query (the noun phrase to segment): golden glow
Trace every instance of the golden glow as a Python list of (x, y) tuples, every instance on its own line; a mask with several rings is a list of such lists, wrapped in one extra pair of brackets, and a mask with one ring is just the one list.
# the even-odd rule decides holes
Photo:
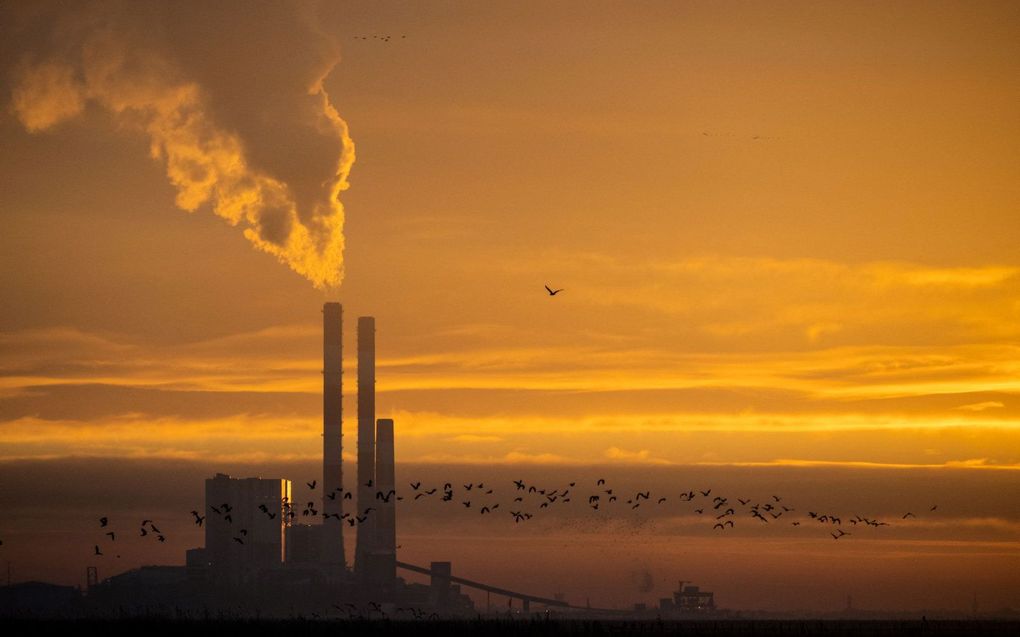
[[(608, 569), (641, 561), (723, 584), (750, 581), (727, 595), (735, 608), (775, 593), (775, 578), (798, 582), (826, 610), (837, 597), (797, 573), (808, 554), (852, 578), (862, 558), (881, 560), (884, 571), (857, 581), (880, 600), (909, 597), (919, 558), (955, 601), (967, 585), (1005, 608), (1018, 582), (1016, 478), (1020, 460), (1020, 83), (1020, 15), (1010, 3), (805, 3), (794, 6), (712, 3), (475, 3), (450, 3), (421, 11), (398, 3), (385, 9), (387, 29), (408, 37), (382, 44), (354, 38), (379, 24), (376, 4), (273, 5), (239, 16), (213, 2), (189, 5), (187, 20), (163, 25), (163, 9), (118, 13), (118, 3), (61, 7), (52, 17), (11, 6), (11, 55), (0, 61), (11, 84), (0, 138), (0, 468), (75, 466), (76, 457), (208, 466), (298, 466), (311, 477), (321, 450), (322, 302), (340, 300), (345, 310), (345, 449), (355, 449), (355, 319), (368, 314), (377, 318), (378, 415), (396, 420), (398, 463), (421, 471), (520, 472), (541, 481), (591, 471), (710, 480), (728, 489), (765, 480), (851, 499), (854, 480), (864, 504), (887, 495), (929, 508), (933, 483), (946, 515), (856, 543), (764, 536), (701, 537), (690, 515), (644, 525), (625, 517), (595, 529), (550, 523), (536, 560), (558, 560), (600, 599), (630, 604)], [(445, 535), (408, 515), (408, 561), (435, 559), (457, 538), (458, 572), (499, 571), (501, 584), (527, 583), (535, 530), (491, 530), (522, 550), (502, 561), (469, 525)], [(683, 533), (643, 540), (638, 528)], [(622, 562), (591, 560), (603, 548)], [(910, 599), (902, 607), (930, 608), (928, 599)]]

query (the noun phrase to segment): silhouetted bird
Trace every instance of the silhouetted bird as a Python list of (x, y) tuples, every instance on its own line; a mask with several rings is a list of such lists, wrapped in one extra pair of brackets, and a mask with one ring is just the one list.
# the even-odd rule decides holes
[(930, 511), (934, 511), (936, 510), (938, 505), (936, 504), (937, 505), (933, 505), (930, 509)]
[(94, 555), (98, 556), (102, 556), (103, 554), (100, 550), (99, 546), (95, 544), (94, 549)]
[(108, 518), (106, 517), (101, 517), (99, 520), (101, 527), (101, 528), (105, 528), (108, 524)]
[(410, 483), (411, 488), (416, 491), (420, 488), (422, 482), (418, 481), (420, 482), (414, 482)]
[(545, 288), (550, 296), (554, 296), (559, 293), (563, 291), (565, 290), (563, 289), (559, 289), (555, 290), (551, 289), (548, 285), (545, 285)]
[(161, 535), (158, 535), (157, 538), (158, 541), (165, 544), (166, 540), (165, 536)]
[(141, 528), (140, 529), (140, 537), (144, 537), (148, 535), (148, 534), (147, 530), (143, 527)]
[(243, 545), (244, 543), (243, 539), (239, 537), (235, 537), (231, 538), (237, 543)]
[(113, 531), (109, 532), (107, 532), (106, 535), (110, 537), (111, 541), (115, 541), (115, 532)]
[(309, 488), (309, 489), (313, 490), (315, 489), (317, 484), (317, 480), (313, 480), (310, 482), (306, 483)]
[(914, 513), (908, 512), (902, 516), (902, 519), (906, 519), (908, 517), (917, 517), (913, 514)]

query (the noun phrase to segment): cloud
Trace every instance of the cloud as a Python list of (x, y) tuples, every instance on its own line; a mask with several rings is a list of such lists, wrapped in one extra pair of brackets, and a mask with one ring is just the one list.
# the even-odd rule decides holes
[(604, 454), (605, 458), (615, 461), (628, 463), (651, 464), (671, 464), (668, 460), (651, 457), (651, 452), (646, 449), (635, 451), (630, 451), (613, 446), (605, 450)]
[(982, 402), (963, 405), (956, 408), (957, 409), (978, 412), (996, 408), (1003, 408), (1004, 404), (999, 401), (986, 401)]
[(320, 288), (337, 287), (343, 278), (344, 210), (339, 200), (355, 157), (347, 126), (324, 89), (323, 81), (339, 60), (338, 41), (319, 26), (314, 4), (263, 5), (256, 11), (244, 4), (188, 2), (160, 5), (115, 1), (71, 6), (58, 2), (27, 8), (15, 23), (34, 38), (11, 35), (22, 43), (12, 74), (12, 110), (28, 132), (44, 132), (81, 115), (92, 104), (112, 114), (119, 126), (147, 136), (151, 157), (164, 163), (169, 181), (177, 189), (176, 206), (190, 212), (206, 207), (232, 225), (243, 227), (243, 234), (256, 248), (273, 255)]

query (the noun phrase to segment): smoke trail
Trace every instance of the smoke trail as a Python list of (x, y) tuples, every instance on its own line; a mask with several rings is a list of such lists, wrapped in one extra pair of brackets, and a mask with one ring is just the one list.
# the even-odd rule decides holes
[(10, 21), (17, 39), (17, 61), (12, 73), (11, 107), (23, 126), (31, 132), (45, 131), (80, 115), (94, 104), (113, 114), (119, 125), (144, 132), (150, 142), (150, 156), (165, 163), (167, 175), (177, 192), (175, 205), (190, 212), (206, 207), (233, 225), (243, 227), (244, 236), (259, 249), (271, 254), (322, 289), (338, 286), (343, 279), (344, 211), (339, 198), (355, 158), (348, 130), (322, 85), (339, 58), (338, 42), (319, 27), (321, 17), (314, 4), (272, 3), (131, 3), (113, 2), (85, 5), (43, 6), (27, 2)]

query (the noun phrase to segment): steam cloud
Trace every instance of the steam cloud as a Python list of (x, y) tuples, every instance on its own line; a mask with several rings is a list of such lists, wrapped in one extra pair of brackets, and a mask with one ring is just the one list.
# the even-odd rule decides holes
[(320, 288), (337, 287), (343, 279), (344, 211), (339, 198), (356, 155), (346, 124), (330, 101), (322, 82), (339, 60), (339, 44), (322, 26), (323, 17), (313, 4), (253, 2), (111, 2), (83, 5), (56, 3), (49, 7), (27, 2), (3, 17), (12, 35), (15, 63), (11, 71), (11, 107), (27, 131), (45, 131), (83, 114), (93, 104), (113, 114), (118, 125), (145, 132), (153, 159), (164, 161), (168, 178), (177, 190), (176, 205), (189, 213), (207, 205), (217, 215), (244, 228), (244, 236), (258, 248), (273, 255)]

